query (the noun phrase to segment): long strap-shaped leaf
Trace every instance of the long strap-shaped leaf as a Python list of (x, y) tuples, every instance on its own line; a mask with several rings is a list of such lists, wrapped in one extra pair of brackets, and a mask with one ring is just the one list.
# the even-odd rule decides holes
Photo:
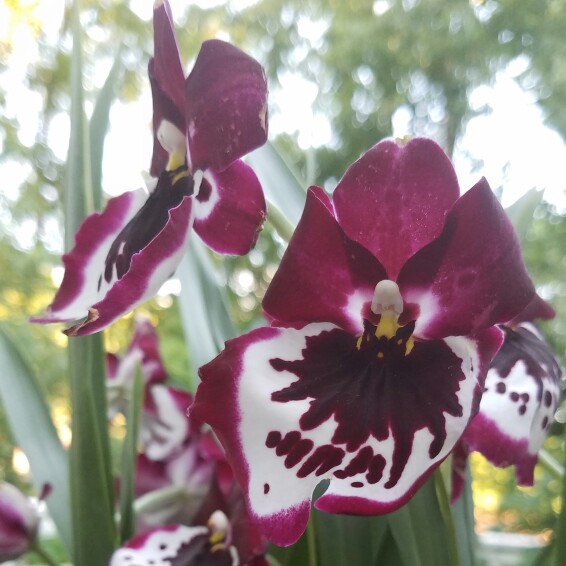
[(225, 341), (235, 336), (236, 332), (228, 311), (224, 288), (220, 285), (212, 264), (204, 246), (197, 238), (192, 238), (188, 250), (179, 267), (178, 272), (182, 285), (182, 289), (179, 299), (181, 318), (190, 355), (190, 360), (193, 375), (196, 376), (198, 368), (214, 358), (221, 350)]
[(0, 397), (15, 442), (24, 452), (29, 460), (35, 489), (38, 494), (46, 482), (52, 486), (52, 491), (46, 501), (50, 513), (57, 527), (60, 536), (67, 549), (71, 551), (72, 545), (70, 507), (68, 484), (68, 466), (67, 455), (59, 440), (48, 409), (38, 385), (36, 377), (31, 368), (9, 336), (0, 327)]
[[(71, 389), (72, 417), (72, 443), (70, 455), (70, 477), (74, 548), (74, 563), (81, 566), (99, 566), (107, 564), (115, 545), (113, 490), (107, 429), (104, 356), (101, 334), (87, 337), (69, 339), (69, 372)], [(73, 44), (71, 78), (71, 134), (68, 157), (68, 181), (66, 189), (65, 210), (66, 249), (72, 248), (74, 235), (83, 218), (93, 210), (94, 201), (100, 202), (100, 194), (95, 198), (92, 191), (88, 129), (83, 106), (80, 11), (79, 1), (75, 0), (73, 7)]]

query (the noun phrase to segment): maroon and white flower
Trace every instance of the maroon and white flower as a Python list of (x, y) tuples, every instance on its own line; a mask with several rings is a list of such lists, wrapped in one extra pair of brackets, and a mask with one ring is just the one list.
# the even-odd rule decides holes
[(487, 369), (502, 341), (502, 332), (493, 325), (511, 319), (527, 305), (534, 293), (513, 228), (484, 179), (460, 197), (457, 179), (448, 158), (434, 142), (422, 138), (403, 143), (387, 140), (376, 145), (351, 166), (337, 186), (332, 201), (318, 186), (309, 189), (305, 211), (264, 299), (263, 308), (273, 324), (227, 342), (224, 352), (200, 370), (201, 379), (191, 414), (211, 425), (224, 447), (236, 477), (245, 492), (251, 516), (273, 543), (284, 545), (295, 543), (307, 525), (313, 489), (323, 478), (331, 479), (328, 489), (316, 502), (316, 508), (334, 513), (373, 514), (389, 512), (404, 504), (453, 448), (477, 410)]
[(154, 148), (150, 172), (156, 179), (150, 190), (142, 189), (111, 199), (103, 212), (90, 215), (81, 225), (75, 237), (75, 248), (63, 258), (66, 276), (53, 302), (35, 322), (64, 322), (87, 318), (65, 331), (70, 335), (84, 335), (99, 331), (140, 303), (150, 298), (173, 273), (180, 262), (191, 227), (215, 251), (226, 254), (245, 254), (253, 247), (265, 216), (266, 206), (261, 186), (254, 172), (239, 158), (267, 141), (267, 88), (265, 74), (259, 63), (232, 45), (218, 40), (204, 41), (191, 73), (185, 78), (177, 46), (171, 12), (167, 0), (156, 2), (154, 13), (155, 55), (148, 66), (153, 98)]
[(39, 523), (39, 515), (37, 507), (30, 499), (14, 486), (3, 481), (0, 485), (0, 562), (15, 559), (29, 550), (36, 539)]
[(552, 422), (559, 402), (561, 371), (553, 352), (537, 328), (531, 321), (537, 318), (549, 319), (554, 317), (554, 310), (539, 297), (535, 297), (524, 312), (502, 327), (505, 334), (504, 342), (488, 372), (479, 411), (471, 423), (459, 444), (453, 460), (452, 500), (456, 500), (461, 494), (465, 477), (467, 456), (470, 452), (477, 451), (495, 466), (502, 467), (514, 465), (517, 484), (532, 487), (534, 480), (534, 469), (538, 459), (537, 455), (542, 446)]
[(267, 548), (267, 542), (250, 521), (245, 509), (245, 504), (241, 493), (235, 485), (227, 497), (218, 489), (211, 491), (199, 514), (192, 526), (175, 524), (153, 529), (135, 537), (114, 553), (109, 566), (179, 565), (188, 566), (269, 566), (264, 556)]
[(116, 414), (125, 411), (131, 392), (136, 371), (139, 366), (145, 387), (166, 382), (167, 376), (159, 351), (158, 338), (155, 329), (150, 321), (145, 318), (136, 318), (134, 336), (125, 354), (121, 357), (111, 353), (106, 353), (106, 383), (108, 403), (108, 416), (110, 420), (114, 418)]

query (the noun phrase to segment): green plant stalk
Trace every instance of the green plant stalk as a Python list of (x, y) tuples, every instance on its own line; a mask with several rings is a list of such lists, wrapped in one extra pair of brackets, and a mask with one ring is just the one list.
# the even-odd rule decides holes
[(42, 559), (45, 564), (49, 566), (60, 566), (39, 543), (36, 539), (34, 545), (29, 549)]
[(552, 456), (545, 450), (541, 449), (538, 455), (538, 463), (543, 467), (557, 479), (562, 480), (565, 474), (564, 467)]
[(294, 228), (281, 211), (271, 201), (268, 204), (267, 220), (277, 232), (281, 238), (287, 242), (289, 242), (294, 232)]
[(311, 513), (306, 532), (308, 549), (308, 562), (309, 566), (317, 566), (318, 564), (317, 552), (316, 543), (317, 545), (315, 524), (314, 513)]
[[(114, 505), (107, 423), (104, 356), (102, 337), (98, 335), (69, 339), (69, 371), (72, 413), (72, 443), (70, 451), (70, 482), (73, 529), (73, 562), (81, 566), (99, 566), (107, 563), (114, 549), (116, 538), (113, 513)], [(84, 217), (93, 211), (93, 196), (88, 145), (88, 127), (84, 112), (82, 80), (80, 5), (79, 0), (74, 0), (72, 11), (73, 46), (71, 65), (71, 133), (68, 157), (68, 174), (65, 203), (65, 242), (67, 251), (74, 245), (74, 235)]]
[[(563, 534), (566, 533), (566, 476), (562, 476), (562, 488), (561, 499), (562, 503), (561, 510), (554, 532), (554, 539), (553, 543), (554, 547), (553, 560), (552, 562), (553, 566), (564, 566), (566, 563), (566, 536)], [(564, 450), (565, 460), (565, 466), (566, 464), (566, 445)]]
[(458, 546), (455, 527), (452, 515), (452, 511), (450, 505), (450, 501), (441, 468), (437, 468), (433, 475), (435, 484), (435, 488), (438, 499), (440, 511), (444, 520), (447, 530), (449, 542), (449, 550), (451, 558), (451, 564), (454, 566), (459, 566), (460, 562), (459, 557)]
[(120, 541), (124, 542), (133, 537), (135, 532), (135, 513), (133, 505), (135, 494), (135, 479), (139, 424), (143, 395), (143, 380), (139, 364), (136, 371), (127, 413), (127, 430), (122, 449), (122, 460), (120, 490)]

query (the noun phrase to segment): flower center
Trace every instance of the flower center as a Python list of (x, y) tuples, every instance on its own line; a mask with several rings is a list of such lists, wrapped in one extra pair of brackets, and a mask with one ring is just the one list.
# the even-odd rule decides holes
[(187, 151), (185, 135), (174, 125), (170, 122), (166, 120), (162, 120), (157, 132), (157, 137), (160, 143), (170, 156), (165, 169), (171, 175), (171, 184), (174, 185), (181, 179), (189, 176), (187, 160)]
[(208, 527), (210, 532), (209, 541), (211, 548), (211, 552), (217, 552), (215, 551), (226, 549), (230, 544), (228, 540), (230, 531), (230, 525), (227, 517), (222, 511), (216, 510), (210, 517), (208, 521)]
[(379, 346), (385, 346), (387, 341), (394, 339), (397, 346), (402, 346), (405, 342), (405, 355), (409, 354), (414, 346), (414, 340), (412, 336), (414, 325), (406, 326), (404, 331), (399, 332), (402, 327), (398, 324), (398, 320), (403, 311), (403, 300), (398, 285), (392, 280), (382, 280), (376, 285), (371, 305), (371, 309), (374, 314), (379, 315), (380, 319), (377, 326), (364, 321), (364, 333), (358, 338), (356, 346), (359, 351), (370, 346), (372, 350), (378, 347), (376, 354), (378, 359), (383, 359), (385, 355), (384, 348)]

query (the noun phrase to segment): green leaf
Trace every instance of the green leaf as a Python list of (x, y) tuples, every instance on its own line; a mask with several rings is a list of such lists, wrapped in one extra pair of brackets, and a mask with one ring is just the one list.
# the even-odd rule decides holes
[(341, 566), (345, 564), (352, 566), (363, 566), (375, 564), (382, 545), (389, 530), (387, 517), (363, 517), (328, 514), (314, 510), (320, 564), (327, 566)]
[(90, 128), (90, 156), (93, 196), (93, 206), (95, 210), (102, 210), (102, 165), (104, 142), (108, 128), (109, 122), (109, 115), (115, 92), (115, 87), (122, 68), (121, 55), (119, 50), (116, 58), (104, 84), (98, 95), (94, 109), (89, 124)]
[(539, 191), (533, 188), (520, 198), (512, 205), (505, 210), (513, 225), (521, 243), (524, 243), (533, 219), (534, 212), (542, 200), (543, 191)]
[(396, 544), (399, 555), (402, 561), (399, 566), (425, 566), (425, 562), (420, 560), (421, 558), (412, 520), (410, 511), (407, 505), (392, 513), (387, 516), (392, 537)]
[(198, 368), (214, 358), (221, 350), (225, 341), (235, 336), (236, 331), (230, 317), (224, 287), (219, 280), (218, 275), (204, 246), (198, 239), (193, 238), (185, 255), (178, 269), (178, 274), (181, 280), (182, 288), (179, 298), (179, 304), (182, 322), (190, 354), (190, 360), (194, 375), (196, 376)]
[(560, 514), (554, 530), (553, 547), (553, 560), (552, 562), (553, 566), (564, 566), (566, 563), (566, 538), (563, 533), (566, 533), (566, 474), (562, 479), (562, 492), (561, 494), (562, 506)]
[(72, 429), (72, 441), (70, 453), (70, 468), (74, 537), (74, 563), (86, 566), (99, 566), (107, 563), (114, 549), (115, 539), (113, 483), (111, 473), (106, 419), (104, 354), (100, 335), (95, 335), (69, 339), (69, 368), (71, 383)]
[(443, 515), (437, 494), (434, 475), (424, 484), (413, 498), (403, 507), (388, 516), (392, 533), (405, 566), (434, 566), (448, 564), (452, 566), (459, 566), (458, 558), (451, 549), (456, 547), (451, 533), (452, 527), (448, 518)]
[(135, 494), (135, 478), (137, 454), (139, 423), (143, 397), (143, 381), (139, 365), (138, 364), (127, 409), (126, 419), (127, 425), (126, 435), (122, 448), (122, 464), (120, 472), (120, 539), (123, 543), (133, 537), (135, 533), (135, 515), (133, 505)]
[(84, 110), (84, 96), (82, 82), (82, 58), (80, 12), (80, 0), (75, 0), (73, 4), (72, 16), (73, 46), (71, 61), (71, 109), (70, 116), (71, 126), (67, 164), (67, 185), (65, 193), (65, 249), (70, 250), (74, 244), (74, 235), (85, 216), (94, 210), (94, 203), (88, 144), (88, 126)]
[[(104, 355), (101, 334), (69, 339), (69, 371), (72, 413), (72, 442), (70, 452), (70, 479), (74, 551), (74, 563), (84, 566), (99, 566), (107, 563), (114, 549), (115, 538), (113, 487), (107, 426)], [(71, 71), (71, 131), (68, 158), (68, 178), (65, 203), (65, 241), (67, 251), (73, 246), (74, 234), (85, 216), (93, 211), (94, 202), (100, 197), (93, 195), (88, 142), (88, 127), (84, 112), (82, 80), (80, 2), (75, 0), (72, 12), (73, 45)]]
[(471, 477), (469, 469), (467, 469), (464, 487), (461, 497), (452, 506), (452, 514), (454, 521), (455, 532), (460, 558), (460, 562), (461, 566), (475, 566), (476, 562), (475, 555), (475, 551), (477, 544), (475, 529), (471, 483)]
[(25, 453), (29, 461), (32, 472), (32, 478), (35, 490), (39, 494), (45, 482), (51, 484), (53, 489), (46, 501), (50, 514), (56, 525), (60, 536), (68, 551), (72, 550), (72, 533), (70, 511), (70, 502), (68, 486), (68, 464), (67, 455), (60, 442), (35, 376), (31, 368), (21, 354), (24, 344), (18, 348), (0, 326), (0, 396), (15, 442)]
[(298, 181), (295, 175), (271, 143), (267, 143), (247, 156), (247, 160), (257, 175), (263, 187), (267, 199), (275, 205), (293, 226), (297, 225), (303, 210), (306, 198), (306, 187)]
[[(305, 532), (301, 537), (294, 545), (287, 547), (283, 547), (271, 546), (268, 551), (268, 556), (273, 558), (282, 566), (318, 566), (314, 564), (309, 563), (309, 550), (307, 533)], [(319, 566), (324, 566), (321, 562)]]

